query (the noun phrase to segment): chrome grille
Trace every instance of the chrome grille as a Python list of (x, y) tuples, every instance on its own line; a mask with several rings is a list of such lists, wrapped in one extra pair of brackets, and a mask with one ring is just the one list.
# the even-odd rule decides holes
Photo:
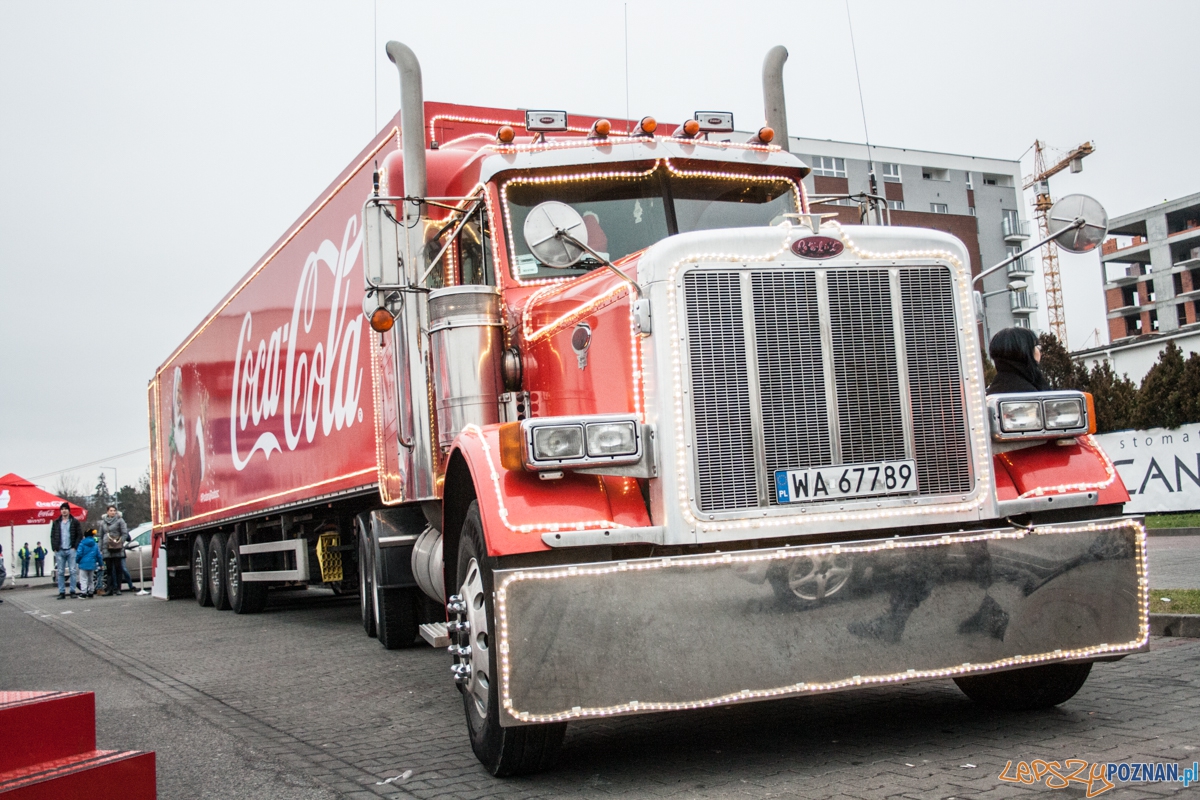
[(697, 468), (697, 504), (703, 512), (753, 507), (758, 505), (757, 482), (754, 459), (748, 376), (739, 273), (692, 271), (685, 276), (684, 285), (691, 371), (691, 387), (695, 432), (695, 461)]
[[(753, 302), (767, 474), (772, 476), (775, 470), (804, 468), (831, 463), (832, 450), (826, 405), (815, 272), (774, 271), (752, 273)], [(771, 503), (775, 502), (774, 493), (770, 493)]]
[[(775, 470), (912, 458), (916, 461), (920, 496), (968, 492), (974, 483), (957, 337), (954, 287), (949, 270), (939, 266), (888, 269), (758, 269), (750, 272), (693, 270), (683, 276), (683, 297), (688, 353), (687, 403), (691, 413), (696, 506), (705, 512), (745, 509), (775, 502), (773, 492), (758, 490), (772, 483)], [(754, 445), (756, 433), (761, 436), (758, 456)]]
[(889, 277), (887, 270), (830, 271), (828, 278), (834, 372), (837, 391), (842, 464), (905, 459), (904, 423), (901, 412), (895, 339)]
[(907, 312), (904, 316), (906, 354), (913, 419), (914, 445), (919, 490), (923, 494), (939, 494), (970, 491), (971, 473), (960, 468), (962, 464), (969, 463), (969, 452), (965, 435), (966, 421), (955, 323), (953, 286), (947, 270), (938, 268), (914, 268), (901, 271), (900, 279), (903, 304)]

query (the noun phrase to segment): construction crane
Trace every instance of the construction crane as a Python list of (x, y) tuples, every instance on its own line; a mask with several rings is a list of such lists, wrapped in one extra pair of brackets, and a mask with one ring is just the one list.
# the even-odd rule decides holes
[[(1052, 166), (1047, 167), (1045, 161), (1045, 143), (1037, 139), (1034, 144), (1034, 173), (1025, 180), (1024, 189), (1034, 188), (1034, 208), (1041, 239), (1049, 238), (1048, 212), (1053, 204), (1050, 194), (1048, 179), (1069, 166), (1073, 174), (1082, 171), (1082, 159), (1094, 151), (1094, 145), (1089, 141), (1080, 145), (1068, 153)], [(1043, 248), (1043, 273), (1045, 285), (1047, 322), (1050, 330), (1063, 346), (1067, 348), (1067, 332), (1056, 246), (1052, 240)]]

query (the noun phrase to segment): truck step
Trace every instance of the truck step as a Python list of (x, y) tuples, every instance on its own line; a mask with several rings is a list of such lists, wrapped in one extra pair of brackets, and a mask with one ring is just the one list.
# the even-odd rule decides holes
[(47, 761), (0, 774), (0, 795), (7, 800), (58, 800), (71, 797), (85, 797), (89, 800), (153, 800), (156, 796), (156, 771), (154, 752), (93, 750), (64, 758)]
[(94, 694), (87, 692), (0, 692), (0, 741), (5, 742), (0, 748), (0, 774), (6, 773), (40, 763), (69, 757), (96, 750)]
[(436, 622), (438, 623), (427, 623), (419, 625), (419, 631), (422, 638), (434, 648), (442, 648), (447, 647), (450, 643), (446, 623)]

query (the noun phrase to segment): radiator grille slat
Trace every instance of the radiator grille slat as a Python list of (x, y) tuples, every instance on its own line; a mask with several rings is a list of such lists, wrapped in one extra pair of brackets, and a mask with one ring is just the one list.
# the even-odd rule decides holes
[(906, 354), (913, 419), (915, 459), (917, 463), (918, 486), (921, 494), (941, 494), (970, 491), (972, 474), (961, 466), (969, 463), (964, 400), (954, 310), (953, 286), (947, 270), (934, 268), (905, 269), (900, 273), (902, 301), (906, 310), (904, 317)]
[[(832, 454), (825, 394), (815, 274), (810, 271), (774, 271), (752, 273), (760, 392), (762, 399), (764, 435), (767, 473), (772, 476), (775, 470), (813, 467), (831, 463)], [(778, 504), (773, 492), (769, 497), (772, 505)]]
[(758, 503), (745, 341), (743, 323), (740, 276), (735, 271), (725, 273), (699, 271), (689, 273), (684, 280), (690, 355), (698, 504), (702, 512), (756, 507)]
[[(912, 458), (917, 462), (918, 493), (923, 496), (970, 492), (974, 484), (955, 314), (956, 292), (949, 270), (940, 266), (900, 267), (899, 300), (904, 352), (899, 353), (891, 280), (888, 269), (826, 269), (823, 290), (813, 268), (756, 269), (750, 273), (752, 320), (744, 320), (741, 272), (696, 269), (683, 275), (683, 300), (686, 323), (696, 506), (703, 512), (732, 511), (759, 507), (756, 470), (762, 469), (768, 482), (775, 470)], [(832, 416), (827, 407), (827, 375), (831, 376), (837, 411), (837, 447), (830, 429)], [(755, 411), (761, 412), (764, 464), (755, 464)], [(820, 316), (823, 302), (828, 309), (832, 350), (823, 352)], [(911, 454), (906, 443), (903, 396), (911, 406)], [(761, 408), (752, 410), (751, 380), (757, 380)], [(757, 375), (748, 374), (752, 362), (757, 360)]]
[(889, 278), (886, 270), (848, 270), (831, 272), (828, 277), (830, 311), (832, 328), (834, 370), (839, 408), (842, 464), (905, 459), (905, 443), (896, 360), (896, 346)]

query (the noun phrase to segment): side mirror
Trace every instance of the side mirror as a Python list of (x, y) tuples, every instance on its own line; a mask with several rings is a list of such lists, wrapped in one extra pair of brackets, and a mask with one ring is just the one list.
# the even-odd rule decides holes
[(535, 206), (526, 218), (523, 231), (526, 245), (530, 251), (543, 265), (554, 268), (570, 268), (580, 261), (586, 252), (570, 241), (557, 237), (558, 230), (564, 231), (585, 245), (588, 243), (587, 230), (582, 216), (573, 207), (557, 201), (546, 201)]
[[(1059, 246), (1068, 252), (1077, 254), (1091, 251), (1103, 240), (1107, 233), (1108, 215), (1099, 202), (1089, 196), (1080, 194), (1074, 194), (1063, 197), (1050, 208), (1047, 217), (1049, 231)], [(1083, 219), (1082, 226), (1072, 227), (1076, 221)]]
[(399, 288), (402, 284), (402, 269), (403, 263), (400, 253), (398, 225), (388, 213), (383, 201), (373, 197), (364, 205), (362, 216), (364, 237), (364, 248), (363, 252), (365, 285), (368, 290), (375, 288)]

